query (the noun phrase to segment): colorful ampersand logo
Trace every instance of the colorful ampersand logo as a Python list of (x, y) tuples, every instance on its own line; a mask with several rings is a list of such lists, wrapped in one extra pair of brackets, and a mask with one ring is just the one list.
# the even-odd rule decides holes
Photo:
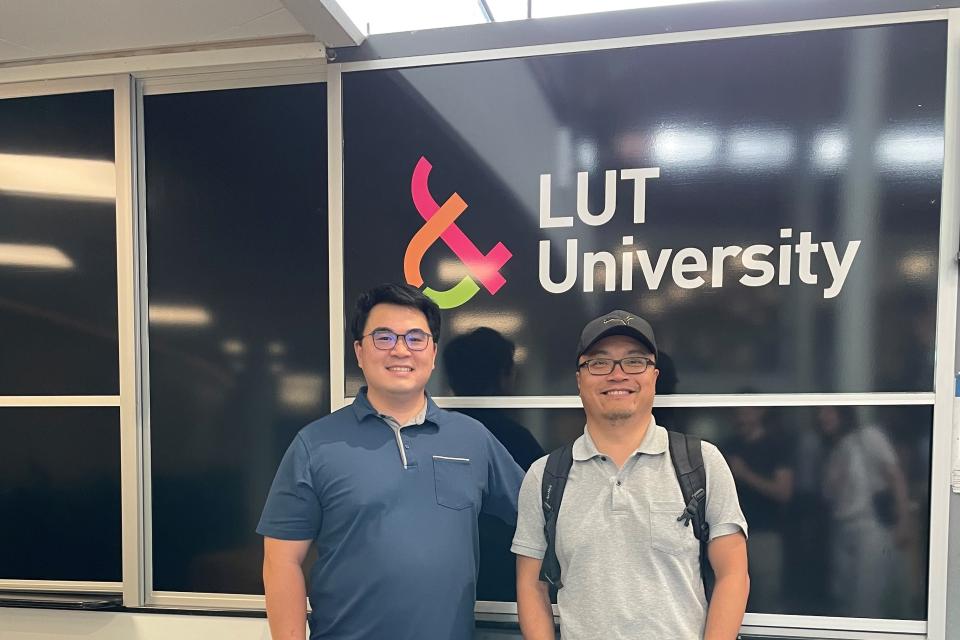
[(439, 291), (426, 286), (424, 293), (444, 309), (458, 307), (469, 301), (480, 289), (477, 280), (492, 296), (507, 282), (498, 270), (512, 257), (512, 253), (499, 241), (485, 256), (454, 222), (467, 209), (467, 204), (457, 193), (453, 193), (442, 205), (438, 205), (429, 191), (428, 180), (432, 165), (425, 157), (421, 156), (412, 174), (411, 191), (413, 201), (418, 212), (426, 222), (412, 238), (406, 250), (404, 258), (404, 272), (407, 283), (419, 288), (425, 283), (419, 267), (427, 250), (440, 238), (465, 265), (470, 274), (450, 289)]

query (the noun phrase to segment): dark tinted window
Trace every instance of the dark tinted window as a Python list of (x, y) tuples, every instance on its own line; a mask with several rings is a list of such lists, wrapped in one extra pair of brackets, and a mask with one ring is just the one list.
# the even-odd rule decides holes
[(4, 337), (3, 353), (0, 359), (0, 395), (110, 395), (118, 393), (115, 203), (116, 180), (114, 168), (113, 92), (105, 91), (0, 100), (0, 332)]
[[(515, 381), (502, 392), (513, 395), (575, 394), (572, 351), (584, 322), (617, 307), (647, 316), (678, 371), (676, 393), (731, 393), (748, 384), (763, 392), (932, 391), (946, 56), (944, 22), (800, 33), (344, 74), (345, 299), (349, 305), (363, 288), (420, 273), (417, 285), (443, 291), (465, 281), (469, 301), (444, 312), (445, 340), (484, 325), (500, 331), (522, 351)], [(439, 208), (457, 216), (420, 244), (410, 241)], [(347, 395), (354, 394), (361, 381), (351, 349), (346, 349)], [(443, 374), (432, 379), (432, 392), (449, 395)], [(565, 217), (570, 225), (541, 228), (542, 210), (553, 222)], [(613, 216), (598, 226), (581, 221), (605, 211)], [(656, 168), (658, 177), (630, 171)], [(550, 201), (541, 196), (547, 175)]]
[(30, 580), (121, 581), (121, 538), (119, 410), (111, 407), (72, 407), (68, 408), (0, 408), (0, 505), (0, 549), (0, 578)]
[(326, 143), (325, 85), (302, 85), (145, 97), (145, 117), (150, 315), (150, 381), (153, 511), (153, 587), (160, 590), (242, 593), (261, 593), (261, 539), (253, 532), (278, 462), (297, 429), (329, 411)]
[[(922, 620), (926, 611), (932, 409), (924, 406), (823, 407), (659, 408), (654, 411), (659, 424), (698, 435), (718, 445), (734, 472), (741, 504), (750, 529), (751, 597), (748, 612)], [(582, 435), (585, 415), (579, 409), (464, 410), (486, 424), (520, 460), (526, 455), (525, 441), (530, 435), (547, 452)], [(478, 599), (511, 600), (511, 557), (505, 552), (495, 523), (480, 534), (487, 543), (481, 566)]]

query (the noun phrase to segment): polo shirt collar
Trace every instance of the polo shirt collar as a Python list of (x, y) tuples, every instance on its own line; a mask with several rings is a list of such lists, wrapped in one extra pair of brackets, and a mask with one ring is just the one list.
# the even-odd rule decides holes
[[(666, 429), (656, 424), (655, 420), (652, 416), (644, 438), (634, 453), (641, 453), (651, 455), (656, 455), (666, 453), (668, 446), (668, 437)], [(572, 450), (573, 459), (579, 461), (588, 460), (601, 454), (598, 450), (590, 434), (587, 426), (585, 426), (583, 435), (578, 438), (574, 443)]]
[[(357, 420), (359, 422), (370, 416), (379, 417), (379, 412), (371, 405), (367, 396), (367, 386), (363, 386), (359, 391), (351, 406)], [(439, 426), (439, 422), (442, 412), (433, 400), (429, 393), (425, 391), (426, 401), (426, 410), (424, 419)]]

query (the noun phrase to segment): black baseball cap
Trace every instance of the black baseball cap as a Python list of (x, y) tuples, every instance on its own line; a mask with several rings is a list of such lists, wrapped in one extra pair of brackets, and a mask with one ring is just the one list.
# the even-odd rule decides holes
[(594, 344), (603, 338), (615, 335), (624, 335), (635, 339), (644, 344), (656, 357), (658, 352), (654, 335), (651, 325), (645, 320), (635, 314), (621, 310), (614, 310), (589, 322), (582, 330), (577, 349), (577, 360)]

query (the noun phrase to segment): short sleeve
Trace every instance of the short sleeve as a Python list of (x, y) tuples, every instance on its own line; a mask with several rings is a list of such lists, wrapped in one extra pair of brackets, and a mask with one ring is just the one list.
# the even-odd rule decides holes
[(518, 495), (524, 474), (513, 458), (503, 445), (485, 428), (481, 427), (485, 436), (488, 455), (488, 473), (487, 490), (484, 496), (482, 511), (498, 518), (511, 526), (516, 522)]
[(518, 515), (517, 526), (511, 549), (514, 554), (521, 555), (538, 559), (542, 559), (546, 550), (546, 541), (544, 533), (544, 519), (541, 501), (541, 480), (547, 457), (545, 456), (533, 463), (523, 479), (518, 502)]
[(314, 486), (309, 451), (302, 437), (299, 433), (294, 439), (281, 461), (270, 490), (256, 532), (261, 535), (284, 540), (303, 540), (314, 539), (319, 531), (322, 519), (321, 505)]
[(734, 479), (727, 463), (715, 445), (705, 441), (701, 445), (706, 473), (707, 489), (707, 521), (710, 527), (710, 540), (741, 531), (746, 535), (748, 531), (747, 523), (740, 507)]

